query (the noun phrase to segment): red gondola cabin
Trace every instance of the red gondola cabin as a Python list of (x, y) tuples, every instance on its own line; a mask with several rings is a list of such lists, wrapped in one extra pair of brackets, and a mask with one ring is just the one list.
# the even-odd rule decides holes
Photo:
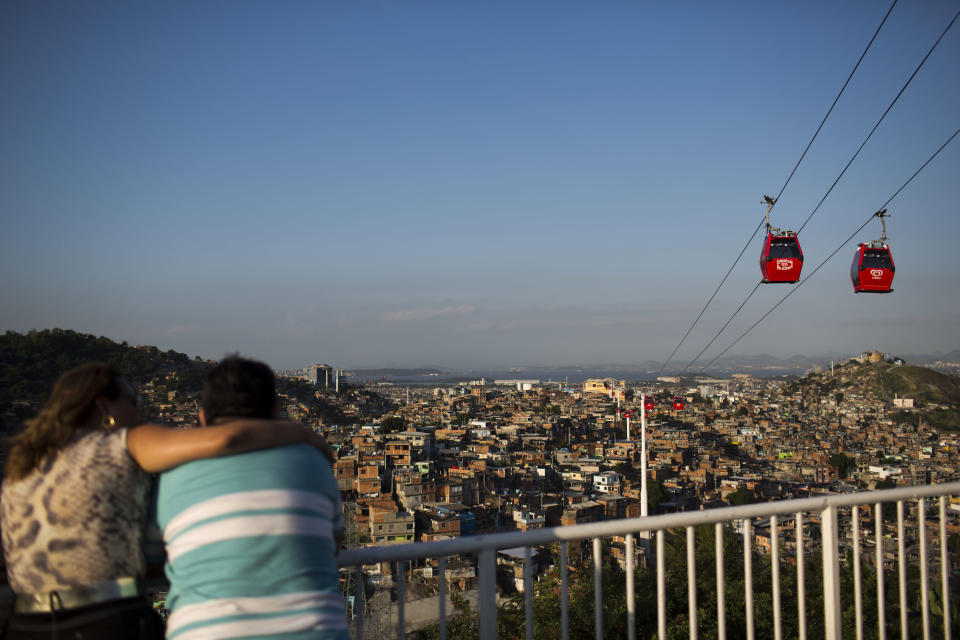
[(673, 401), (673, 406), (674, 410), (679, 411), (683, 410), (685, 405), (683, 399), (676, 395)]
[(760, 261), (763, 283), (794, 283), (799, 281), (803, 262), (803, 255), (796, 234), (792, 232), (781, 232), (777, 234), (768, 231), (764, 243)]
[(655, 401), (649, 396), (645, 398), (644, 407), (645, 411), (652, 411), (655, 407)]
[(888, 244), (873, 242), (871, 243), (860, 243), (856, 249), (851, 268), (850, 273), (855, 293), (865, 292), (870, 293), (888, 293), (892, 291), (891, 287), (895, 272), (895, 267)]

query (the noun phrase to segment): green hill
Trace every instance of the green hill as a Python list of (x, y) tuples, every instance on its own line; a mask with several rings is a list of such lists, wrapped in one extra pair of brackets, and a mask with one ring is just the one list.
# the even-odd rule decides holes
[(64, 372), (82, 363), (92, 361), (105, 361), (116, 365), (127, 378), (138, 386), (157, 376), (177, 372), (177, 384), (173, 390), (186, 391), (200, 388), (205, 371), (212, 365), (199, 359), (192, 360), (185, 354), (171, 350), (164, 352), (155, 347), (130, 346), (126, 342), (118, 343), (108, 338), (61, 329), (49, 329), (21, 334), (9, 330), (0, 337), (0, 410), (8, 409), (12, 402), (36, 403), (42, 401), (50, 391), (56, 379)]
[(960, 378), (922, 367), (908, 365), (896, 366), (886, 362), (869, 364), (849, 363), (843, 368), (850, 371), (851, 382), (874, 389), (884, 401), (891, 402), (895, 396), (915, 399), (918, 403), (932, 403), (955, 404), (960, 403)]
[(891, 407), (894, 397), (912, 398), (921, 406), (932, 403), (960, 406), (960, 378), (922, 367), (906, 365), (899, 366), (888, 362), (870, 363), (861, 363), (852, 360), (836, 367), (833, 375), (829, 370), (806, 375), (790, 384), (787, 390), (816, 394), (841, 393), (881, 399)]
[[(853, 360), (836, 367), (832, 375), (829, 371), (810, 374), (788, 385), (787, 392), (801, 391), (805, 395), (815, 397), (857, 397), (882, 401), (891, 412), (886, 415), (899, 422), (915, 422), (920, 419), (939, 429), (960, 430), (960, 378), (922, 367), (906, 365), (897, 366), (889, 362), (862, 363)], [(909, 398), (915, 400), (915, 408), (911, 410), (895, 410), (893, 404), (894, 397)]]
[[(108, 338), (61, 329), (48, 329), (21, 334), (10, 330), (0, 336), (0, 429), (9, 430), (34, 413), (49, 393), (56, 379), (64, 372), (84, 362), (103, 361), (114, 364), (137, 388), (151, 383), (156, 398), (166, 398), (171, 391), (179, 403), (199, 399), (204, 376), (214, 363), (171, 350), (164, 351), (152, 346), (132, 346), (124, 342), (118, 343)], [(284, 405), (296, 404), (306, 407), (297, 410), (298, 420), (308, 423), (342, 424), (366, 420), (394, 409), (393, 403), (370, 390), (342, 383), (339, 395), (330, 390), (319, 390), (306, 382), (282, 378), (278, 382), (278, 392)], [(147, 404), (142, 418), (156, 419), (155, 407)], [(345, 411), (351, 405), (358, 408)]]

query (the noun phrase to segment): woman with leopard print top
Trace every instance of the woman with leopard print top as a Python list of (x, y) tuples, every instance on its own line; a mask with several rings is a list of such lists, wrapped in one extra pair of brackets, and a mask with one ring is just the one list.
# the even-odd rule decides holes
[(0, 503), (3, 548), (10, 584), (17, 596), (14, 614), (6, 631), (8, 640), (39, 639), (60, 635), (72, 639), (163, 638), (163, 624), (140, 591), (145, 571), (142, 543), (147, 523), (148, 473), (156, 473), (193, 460), (300, 442), (310, 443), (330, 455), (323, 440), (295, 423), (252, 419), (221, 427), (171, 429), (157, 425), (140, 425), (138, 397), (116, 368), (104, 363), (87, 363), (62, 375), (38, 415), (13, 439), (6, 463)]

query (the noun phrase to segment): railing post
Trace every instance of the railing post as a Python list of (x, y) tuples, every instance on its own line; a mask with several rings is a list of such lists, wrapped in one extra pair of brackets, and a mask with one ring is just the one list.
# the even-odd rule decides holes
[(438, 591), (439, 611), (439, 636), (440, 640), (446, 640), (447, 636), (446, 603), (447, 594), (446, 573), (446, 557), (440, 557), (439, 562)]
[(405, 636), (405, 582), (404, 569), (403, 565), (404, 561), (396, 561), (396, 579), (398, 599), (398, 628), (397, 639), (404, 640)]
[(718, 640), (726, 640), (725, 609), (725, 588), (723, 524), (719, 522), (715, 524), (715, 558), (716, 580), (717, 606), (717, 636)]
[(779, 540), (778, 517), (775, 515), (770, 517), (771, 568), (773, 610), (774, 640), (782, 640), (782, 623), (780, 577)]
[(656, 531), (657, 584), (658, 635), (658, 640), (666, 639), (666, 599), (665, 576), (666, 572), (665, 559), (665, 552), (664, 531), (660, 529)]
[(689, 636), (690, 640), (697, 640), (698, 624), (697, 616), (696, 583), (695, 529), (695, 528), (689, 525), (686, 529), (687, 575), (688, 585), (688, 616)]
[(755, 636), (754, 618), (753, 582), (752, 559), (752, 522), (749, 517), (743, 520), (744, 558), (744, 579), (745, 601), (746, 629), (746, 636), (747, 640), (753, 640)]
[(825, 635), (826, 640), (841, 640), (841, 618), (839, 568), (839, 550), (837, 508), (833, 506), (829, 506), (821, 513), (823, 538), (823, 585), (824, 601)]
[(603, 601), (602, 586), (601, 538), (593, 538), (594, 585), (595, 626), (595, 640), (602, 640), (603, 636), (603, 612), (602, 605)]
[(902, 640), (909, 640), (909, 636), (907, 594), (907, 566), (905, 546), (905, 506), (903, 500), (897, 500), (898, 565), (900, 617), (901, 637)]
[(796, 550), (797, 572), (797, 598), (798, 620), (798, 640), (807, 640), (806, 611), (805, 601), (806, 597), (805, 566), (803, 518), (802, 511), (795, 514), (796, 522)]
[(524, 562), (523, 575), (524, 595), (525, 617), (525, 624), (526, 628), (525, 633), (526, 640), (533, 640), (534, 636), (532, 600), (533, 596), (532, 573), (532, 552), (531, 547), (527, 546), (524, 549)]
[(940, 496), (939, 501), (940, 531), (941, 563), (941, 585), (944, 634), (944, 638), (950, 640), (950, 602), (949, 579), (949, 567), (947, 546), (948, 542), (946, 524), (946, 496)]
[(859, 519), (859, 507), (854, 505), (852, 509), (853, 562), (854, 582), (855, 609), (856, 631), (856, 640), (863, 640), (863, 620), (861, 582), (861, 569), (860, 552), (861, 554)]
[(568, 570), (568, 541), (560, 541), (560, 548), (561, 576), (561, 640), (569, 640), (569, 601)]
[(479, 599), (480, 609), (479, 614), (480, 640), (496, 640), (496, 622), (496, 549), (488, 548), (480, 552), (479, 563)]
[(929, 570), (928, 568), (925, 517), (925, 500), (921, 498), (917, 500), (918, 515), (919, 537), (920, 569), (921, 573), (922, 627), (924, 640), (929, 640), (930, 636), (929, 598), (928, 591)]
[(625, 541), (626, 585), (627, 632), (627, 640), (635, 640), (636, 633), (635, 626), (635, 542), (634, 534), (627, 534)]
[(355, 565), (355, 599), (353, 608), (353, 612), (356, 622), (355, 627), (357, 640), (363, 640), (364, 597), (365, 593), (363, 583), (364, 577), (362, 565)]
[(884, 559), (883, 520), (882, 503), (878, 502), (875, 505), (875, 528), (876, 580), (877, 592), (878, 640), (886, 640), (886, 616), (885, 612)]

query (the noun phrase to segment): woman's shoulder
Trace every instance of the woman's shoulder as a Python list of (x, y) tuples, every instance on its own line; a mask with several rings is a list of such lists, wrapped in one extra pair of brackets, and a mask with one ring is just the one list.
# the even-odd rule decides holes
[(126, 451), (124, 440), (125, 430), (121, 429), (86, 431), (76, 435), (71, 443), (42, 464), (37, 470), (43, 475), (54, 474), (58, 476), (66, 474), (72, 477), (86, 477), (102, 475), (113, 475), (120, 472), (125, 475), (139, 468)]
[(95, 452), (99, 455), (111, 455), (116, 456), (125, 452), (125, 439), (126, 429), (110, 429), (104, 430), (84, 431), (76, 434), (69, 444), (58, 455), (70, 458), (78, 456), (85, 457)]

